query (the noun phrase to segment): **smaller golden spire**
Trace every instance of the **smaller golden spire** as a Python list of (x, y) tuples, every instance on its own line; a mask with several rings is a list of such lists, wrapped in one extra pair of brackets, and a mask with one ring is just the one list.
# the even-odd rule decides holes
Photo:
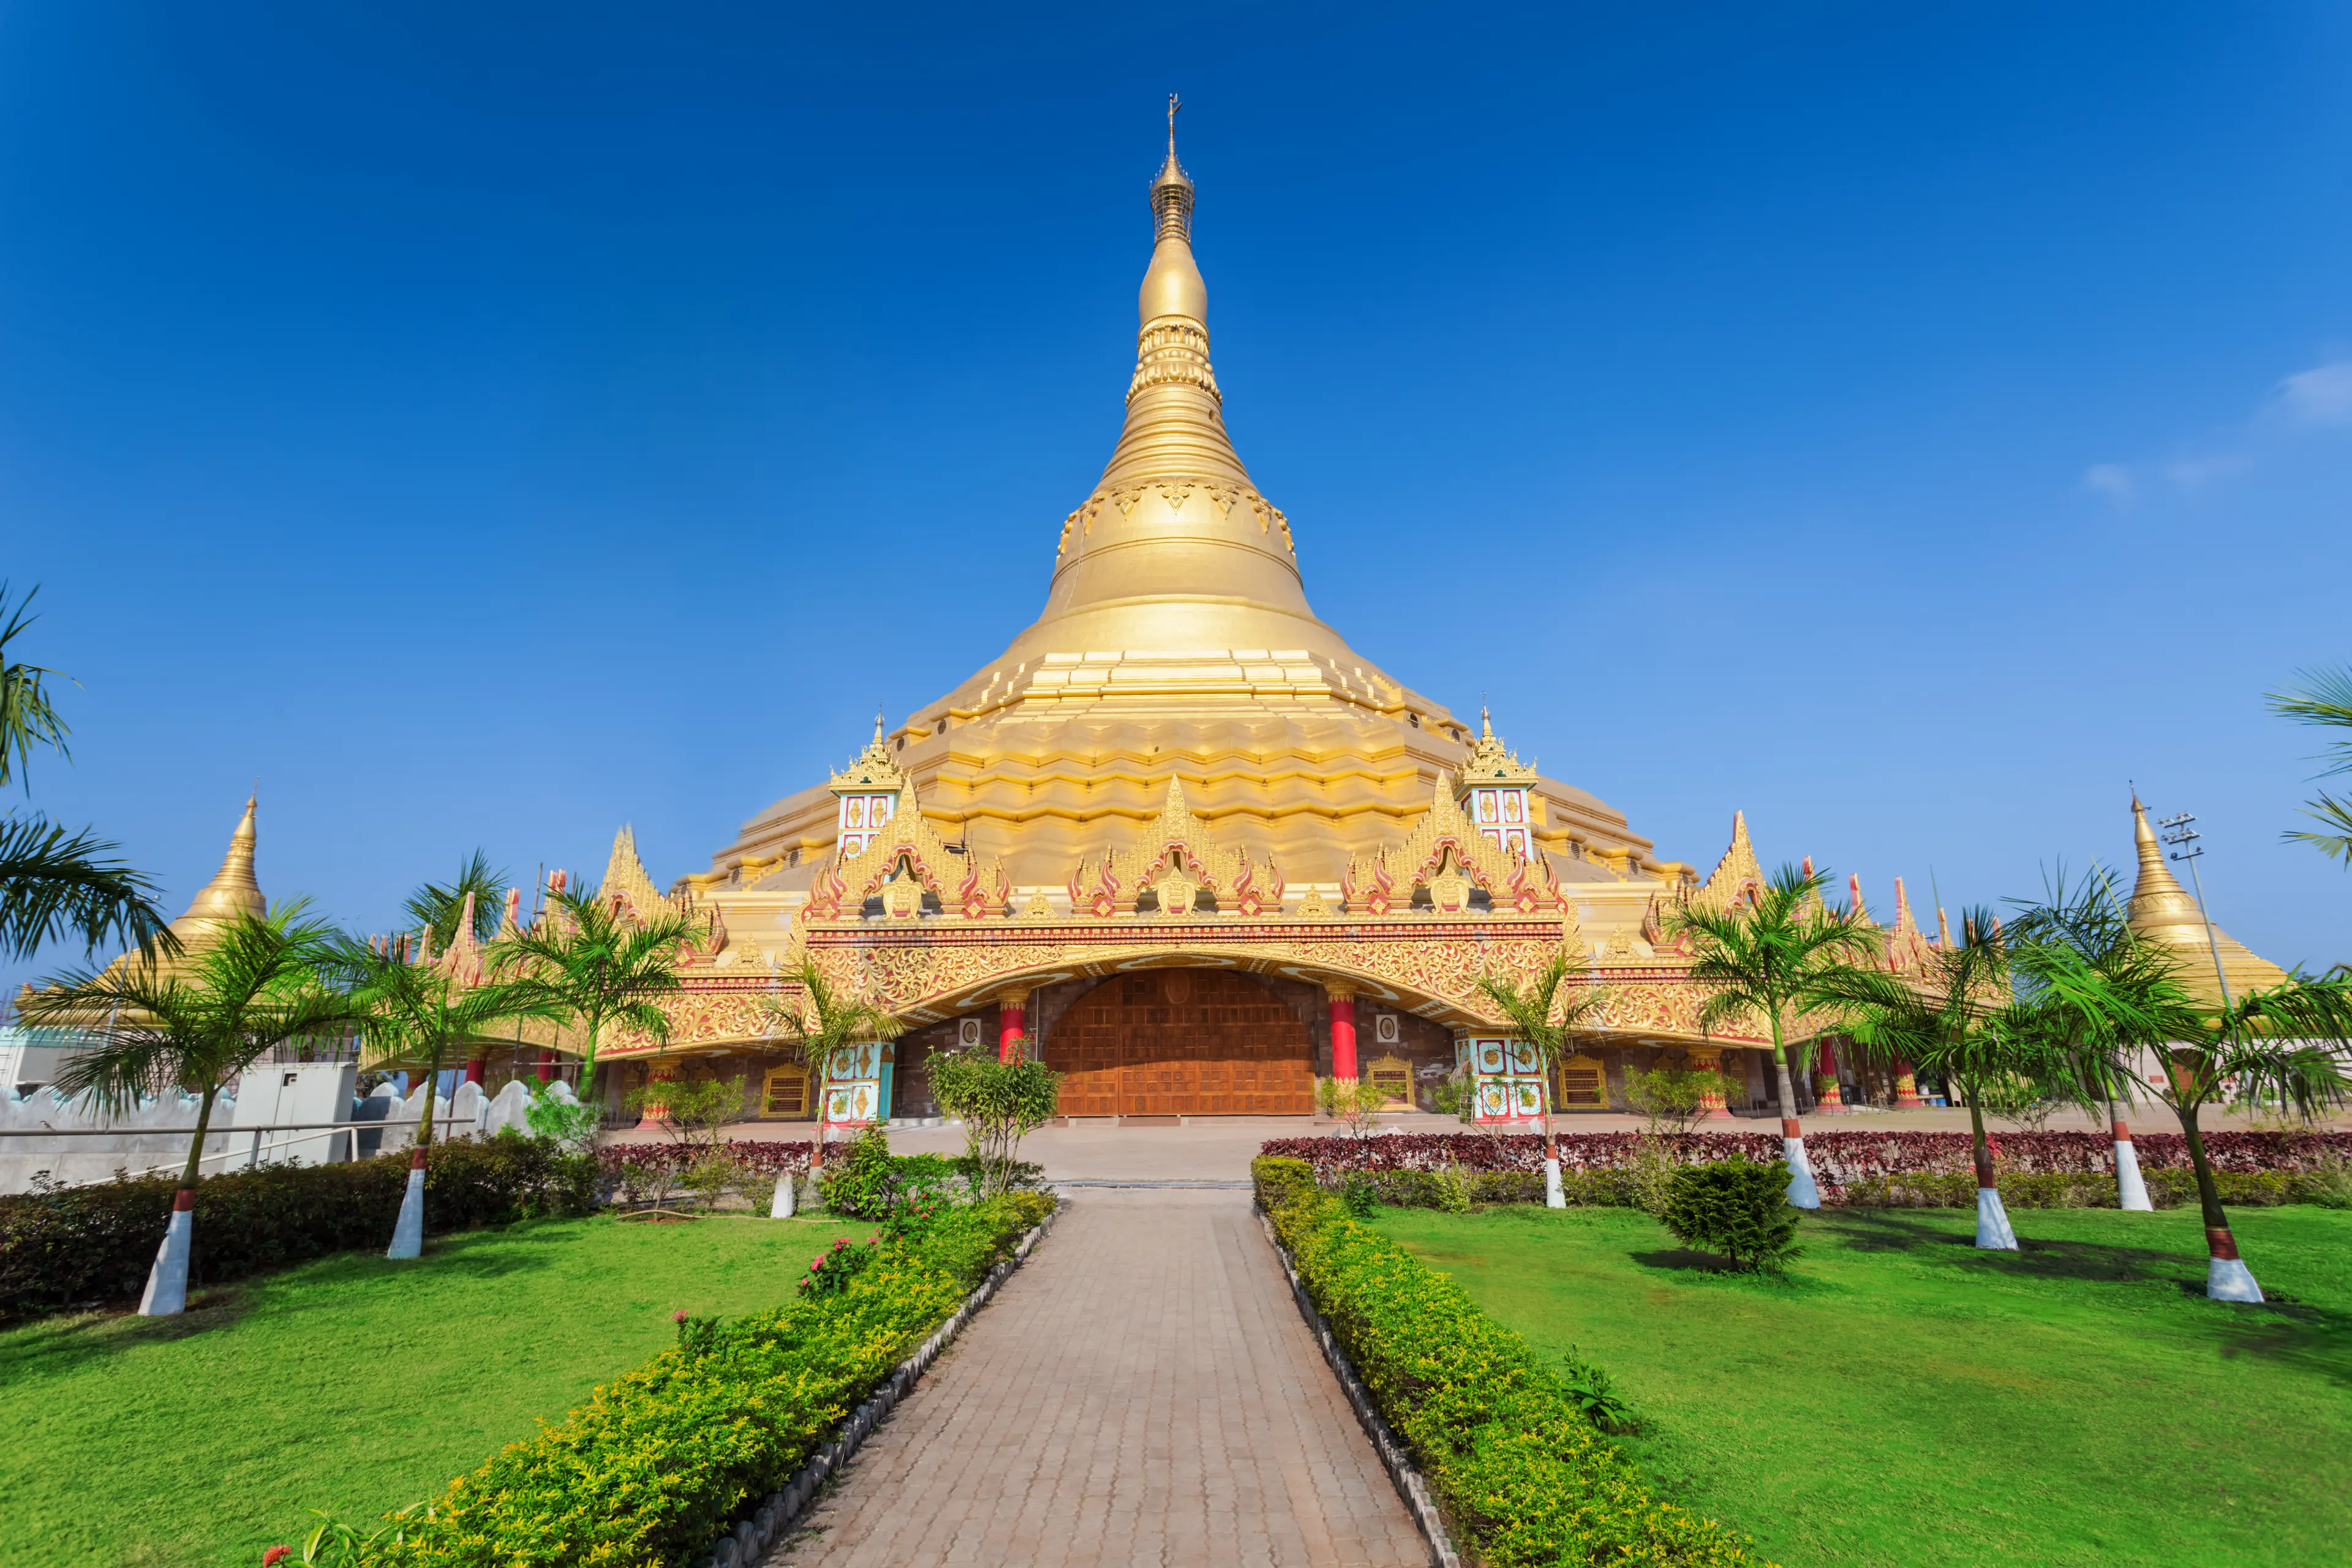
[(219, 869), (170, 928), (184, 945), (239, 913), (249, 912), (258, 917), (267, 913), (267, 900), (258, 886), (255, 871), (257, 794), (248, 799)]
[(2172, 951), (2179, 962), (2179, 977), (2187, 990), (2209, 1002), (2219, 1000), (2221, 990), (2214, 972), (2218, 963), (2232, 995), (2242, 997), (2249, 991), (2278, 984), (2286, 978), (2284, 970), (2256, 954), (2209, 921), (2198, 900), (2180, 886), (2168, 866), (2162, 846), (2134, 789), (2131, 802), (2139, 872), (2127, 906), (2128, 925), (2140, 938)]

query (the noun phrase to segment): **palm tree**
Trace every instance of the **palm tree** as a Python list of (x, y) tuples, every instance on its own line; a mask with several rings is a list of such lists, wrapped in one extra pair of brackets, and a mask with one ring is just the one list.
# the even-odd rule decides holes
[[(146, 952), (176, 953), (180, 948), (155, 902), (150, 879), (112, 857), (118, 847), (88, 831), (69, 832), (37, 814), (0, 820), (0, 957), (26, 958), (47, 942), (72, 934), (80, 938), (88, 953), (114, 940), (133, 943)], [(37, 586), (10, 607), (7, 583), (0, 580), (0, 788), (16, 780), (29, 791), (29, 763), (36, 746), (47, 746), (69, 763), (68, 727), (50, 697), (46, 680), (60, 671), (7, 658), (7, 646), (35, 621), (27, 613)]]
[(864, 999), (839, 994), (814, 960), (804, 957), (796, 977), (803, 996), (799, 1005), (771, 997), (765, 1005), (782, 1041), (796, 1047), (809, 1074), (817, 1101), (817, 1126), (811, 1163), (812, 1172), (822, 1167), (827, 1127), (824, 1111), (824, 1084), (835, 1065), (866, 1043), (895, 1039), (904, 1029), (895, 1015)]
[(1908, 985), (1888, 986), (1885, 998), (1862, 1009), (1851, 1026), (1855, 1045), (1880, 1060), (1906, 1059), (1916, 1068), (1938, 1072), (1963, 1092), (1969, 1103), (1978, 1189), (1977, 1247), (2016, 1251), (2018, 1244), (1997, 1186), (1983, 1110), (1986, 1089), (2009, 1080), (2050, 1081), (2054, 1072), (2032, 1015), (2011, 1005), (2010, 956), (1998, 921), (1988, 910), (1963, 910), (1961, 942), (1933, 950), (1924, 971)]
[(2070, 954), (2095, 992), (2113, 975), (2128, 975), (2143, 959), (2113, 873), (2095, 862), (2082, 879), (2071, 883), (2063, 865), (2048, 879), (2046, 898), (2040, 903), (2021, 902), (2011, 935), (2012, 982), (2064, 1089), (2093, 1117), (2104, 1117), (2111, 1131), (2118, 1209), (2150, 1213), (2150, 1203), (2125, 1113), (2136, 1092), (2136, 1076), (2110, 1070), (2118, 1055), (2109, 1031), (2113, 1008), (2085, 1003), (2079, 985), (2072, 996), (2049, 992), (2039, 978), (2060, 949)]
[(425, 962), (404, 937), (373, 942), (343, 935), (336, 940), (323, 960), (325, 970), (345, 987), (375, 1067), (411, 1066), (421, 1068), (425, 1089), (407, 1184), (387, 1258), (412, 1258), (421, 1255), (424, 1228), (424, 1189), (428, 1149), (432, 1140), (437, 1079), (446, 1061), (501, 1025), (526, 1016), (553, 1021), (562, 1016), (544, 994), (510, 983), (486, 983), (458, 973), (453, 962)]
[(1492, 975), (1481, 975), (1476, 988), (1508, 1020), (1518, 1041), (1538, 1058), (1543, 1074), (1538, 1095), (1545, 1139), (1546, 1202), (1549, 1208), (1566, 1207), (1549, 1090), (1574, 1029), (1606, 1002), (1603, 990), (1588, 987), (1562, 999), (1559, 992), (1571, 971), (1570, 955), (1564, 950), (1553, 957), (1525, 988)]
[(2151, 1057), (2160, 1070), (2148, 1076), (2146, 1089), (2179, 1120), (2194, 1169), (2209, 1252), (2208, 1297), (2252, 1303), (2263, 1300), (2259, 1285), (2241, 1258), (2219, 1194), (2199, 1122), (2204, 1109), (2231, 1098), (2249, 1102), (2273, 1098), (2307, 1118), (2352, 1098), (2344, 1056), (2352, 1048), (2352, 977), (2314, 979), (2295, 973), (2277, 985), (2251, 992), (2233, 1003), (2207, 1002), (2184, 984), (2183, 959), (2153, 942), (2127, 937), (2118, 951), (2096, 965), (2066, 943), (2039, 943), (2020, 952), (2019, 960), (2049, 1007), (2068, 1009), (2097, 1022), (2078, 1073), (2101, 1086), (2135, 1083), (2142, 1060)]
[(550, 887), (548, 910), (530, 929), (499, 937), (488, 949), (486, 967), (495, 977), (513, 984), (533, 1016), (555, 1016), (580, 1031), (581, 1101), (593, 1105), (597, 1056), (605, 1030), (614, 1023), (637, 1029), (658, 1042), (667, 1041), (671, 1023), (657, 1000), (679, 993), (682, 955), (708, 934), (704, 922), (689, 915), (661, 909), (644, 920), (621, 915), (617, 900), (591, 887), (575, 889)]
[(462, 862), (450, 884), (425, 883), (405, 902), (403, 909), (414, 923), (413, 929), (430, 934), (430, 956), (455, 943), (460, 926), (469, 926), (474, 941), (487, 944), (496, 937), (501, 924), (501, 899), (507, 884), (507, 871), (492, 869), (484, 852), (478, 848)]
[(320, 966), (333, 934), (327, 924), (308, 915), (308, 900), (295, 900), (265, 915), (243, 912), (223, 921), (193, 954), (175, 963), (151, 953), (129, 955), (100, 972), (71, 972), (19, 1002), (20, 1016), (35, 1026), (71, 1031), (81, 1048), (60, 1072), (57, 1088), (67, 1096), (89, 1094), (100, 1112), (114, 1116), (136, 1108), (141, 1098), (173, 1087), (199, 1097), (198, 1113), (170, 1221), (140, 1306), (142, 1315), (170, 1315), (184, 1310), (195, 1191), (211, 1111), (227, 1083), (273, 1050), (295, 1041), (336, 1034), (354, 1021), (350, 1000), (320, 982)]
[(1784, 1150), (1791, 1173), (1788, 1201), (1800, 1208), (1820, 1207), (1819, 1190), (1806, 1154), (1790, 1066), (1791, 1048), (1809, 1058), (1807, 1047), (1825, 1030), (1858, 1009), (1891, 998), (1892, 979), (1870, 965), (1883, 947), (1881, 932), (1852, 908), (1828, 908), (1819, 897), (1831, 874), (1783, 865), (1749, 901), (1719, 910), (1686, 905), (1673, 915), (1672, 929), (1696, 939), (1691, 978), (1712, 991), (1699, 1015), (1702, 1028), (1711, 1033), (1720, 1026), (1760, 1016), (1769, 1033), (1780, 1099)]
[[(2299, 673), (2302, 685), (2267, 696), (2273, 713), (2305, 723), (2352, 730), (2352, 666)], [(2289, 830), (2282, 835), (2289, 840), (2307, 842), (2326, 855), (2352, 865), (2352, 799), (2340, 799), (2323, 792), (2306, 805), (2304, 814), (2337, 831), (2326, 833)], [(2352, 771), (2352, 737), (2333, 739), (2320, 755), (2328, 763), (2316, 777), (2326, 777)]]

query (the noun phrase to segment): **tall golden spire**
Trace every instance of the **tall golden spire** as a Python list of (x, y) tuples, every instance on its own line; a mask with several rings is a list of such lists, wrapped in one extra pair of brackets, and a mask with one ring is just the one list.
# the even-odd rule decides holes
[[(1257, 491), (1223, 423), (1222, 395), (1211, 363), (1206, 289), (1190, 243), (1196, 189), (1174, 151), (1174, 118), (1180, 100), (1170, 96), (1168, 152), (1148, 191), (1155, 226), (1152, 253), (1139, 291), (1139, 337), (1122, 432), (1092, 496), (1067, 521), (1040, 628), (1062, 617), (1087, 616), (1097, 623), (1047, 640), (1085, 649), (1300, 647), (1355, 659), (1342, 640), (1315, 619), (1306, 599), (1286, 518)], [(1015, 654), (1026, 654), (1039, 639), (1024, 636)]]
[(2140, 937), (2173, 952), (2180, 981), (2191, 993), (2210, 1002), (2220, 999), (2215, 973), (2215, 950), (2232, 999), (2241, 999), (2251, 990), (2275, 984), (2286, 978), (2285, 972), (2209, 922), (2198, 901), (2180, 886), (2168, 866), (2161, 844), (2135, 790), (2131, 801), (2138, 877), (2127, 907), (2128, 923)]
[(257, 796), (249, 797), (219, 869), (170, 928), (186, 945), (223, 922), (240, 913), (267, 914), (267, 900), (258, 885), (255, 872)]

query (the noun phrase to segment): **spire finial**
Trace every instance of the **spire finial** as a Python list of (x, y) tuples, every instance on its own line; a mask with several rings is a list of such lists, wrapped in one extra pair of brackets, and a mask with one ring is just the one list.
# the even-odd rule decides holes
[(881, 704), (877, 703), (873, 739), (874, 745), (879, 746), (884, 739), (884, 710)]
[(1482, 690), (1481, 721), (1482, 727), (1482, 737), (1489, 740), (1493, 738), (1490, 712), (1487, 702), (1487, 694)]
[(1171, 91), (1168, 98), (1168, 147), (1169, 156), (1171, 161), (1175, 158), (1175, 132), (1176, 116), (1182, 107), (1179, 94)]

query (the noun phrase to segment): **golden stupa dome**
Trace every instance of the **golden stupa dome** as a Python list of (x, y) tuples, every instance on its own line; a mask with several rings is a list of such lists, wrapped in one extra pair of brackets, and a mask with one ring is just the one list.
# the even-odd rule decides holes
[[(1063, 521), (1042, 612), (996, 658), (891, 734), (888, 753), (917, 788), (921, 810), (950, 840), (1003, 863), (1016, 889), (1062, 889), (1081, 858), (1159, 816), (1173, 776), (1227, 844), (1276, 858), (1291, 882), (1334, 886), (1349, 858), (1390, 842), (1428, 809), (1440, 773), (1457, 776), (1476, 739), (1470, 726), (1376, 667), (1309, 607), (1288, 517), (1259, 490), (1232, 443), (1210, 355), (1205, 289), (1192, 250), (1192, 184), (1174, 156), (1171, 100), (1169, 153), (1150, 190), (1155, 240), (1140, 294), (1137, 355), (1121, 430), (1099, 480)], [(835, 795), (823, 785), (781, 800), (751, 819), (712, 864), (778, 892), (805, 886), (836, 837)], [(1601, 800), (1570, 785), (1543, 779), (1535, 785), (1536, 841), (1565, 879), (1610, 877), (1584, 853), (1602, 849), (1610, 866), (1654, 867), (1652, 847)], [(1489, 635), (1426, 599), (1413, 566), (1399, 562), (1399, 611), (1447, 636)]]

